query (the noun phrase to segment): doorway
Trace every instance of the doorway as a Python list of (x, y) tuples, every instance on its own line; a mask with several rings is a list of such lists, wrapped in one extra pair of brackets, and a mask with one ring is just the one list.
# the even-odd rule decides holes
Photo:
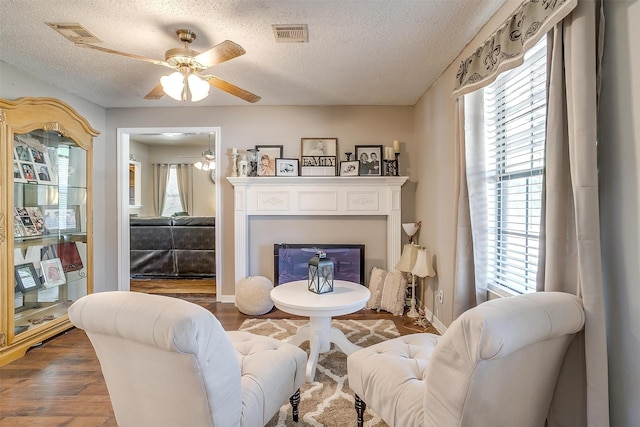
[[(161, 136), (191, 134), (196, 135), (201, 134), (212, 135), (214, 153), (219, 154), (221, 145), (220, 139), (221, 131), (220, 127), (159, 127), (155, 128), (117, 128), (117, 224), (118, 246), (118, 290), (125, 291), (130, 291), (130, 250), (129, 215), (130, 193), (129, 185), (130, 181), (130, 141), (140, 135), (163, 135)], [(214, 177), (215, 193), (215, 225), (221, 224), (221, 200), (219, 172), (219, 168), (216, 168), (216, 173)], [(223, 277), (220, 257), (216, 253), (215, 262), (216, 277)], [(221, 247), (221, 232), (215, 232), (215, 246), (216, 250)], [(220, 295), (220, 282), (216, 279), (216, 295)]]

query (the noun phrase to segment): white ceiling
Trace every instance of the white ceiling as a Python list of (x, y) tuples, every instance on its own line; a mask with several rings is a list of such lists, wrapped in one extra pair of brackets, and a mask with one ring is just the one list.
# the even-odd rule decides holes
[(183, 146), (190, 146), (201, 147), (203, 150), (208, 148), (209, 143), (213, 146), (215, 146), (215, 136), (212, 136), (210, 142), (208, 133), (165, 133), (161, 134), (130, 134), (130, 140), (149, 146), (173, 146), (178, 145)]
[[(78, 22), (103, 41), (101, 46), (164, 61), (164, 51), (182, 46), (175, 36), (175, 29), (186, 28), (196, 31), (197, 37), (190, 48), (203, 51), (227, 39), (239, 43), (247, 54), (210, 68), (208, 72), (263, 97), (256, 105), (413, 105), (505, 0), (208, 0), (0, 0), (0, 59), (35, 77), (104, 107), (193, 106), (164, 96), (159, 102), (142, 99), (170, 70), (161, 66), (77, 47), (43, 23), (46, 22)], [(275, 43), (271, 24), (308, 24), (309, 43)], [(208, 97), (196, 106), (251, 105), (213, 87)]]

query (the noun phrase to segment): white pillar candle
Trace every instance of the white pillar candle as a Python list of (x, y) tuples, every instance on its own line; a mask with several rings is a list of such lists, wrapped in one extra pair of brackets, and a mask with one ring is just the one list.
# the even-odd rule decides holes
[(237, 148), (233, 147), (232, 150), (232, 154), (237, 154), (238, 152)]
[(385, 147), (385, 159), (390, 160), (392, 160), (394, 156), (393, 153), (393, 148), (391, 147)]
[(395, 153), (399, 153), (400, 151), (400, 142), (398, 140), (394, 140), (393, 143), (393, 149)]

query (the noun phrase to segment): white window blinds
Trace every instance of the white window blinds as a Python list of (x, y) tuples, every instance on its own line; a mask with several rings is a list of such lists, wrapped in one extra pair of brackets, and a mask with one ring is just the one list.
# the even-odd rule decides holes
[(485, 134), (488, 186), (487, 191), (488, 201), (488, 259), (487, 278), (488, 284), (503, 286), (518, 292), (535, 291), (538, 259), (543, 171), (545, 156), (546, 93), (546, 38), (545, 37), (526, 53), (523, 65), (501, 75), (490, 85), (484, 88), (484, 100)]

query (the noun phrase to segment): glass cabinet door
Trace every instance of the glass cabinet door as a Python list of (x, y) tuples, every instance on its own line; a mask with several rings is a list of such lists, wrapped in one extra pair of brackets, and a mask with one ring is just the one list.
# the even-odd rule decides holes
[(53, 131), (35, 130), (28, 133), (13, 133), (13, 202), (12, 223), (14, 240), (13, 255), (15, 277), (14, 302), (14, 336), (20, 335), (54, 322), (67, 314), (68, 307), (75, 301), (88, 293), (87, 254), (87, 152), (76, 144), (73, 140)]

